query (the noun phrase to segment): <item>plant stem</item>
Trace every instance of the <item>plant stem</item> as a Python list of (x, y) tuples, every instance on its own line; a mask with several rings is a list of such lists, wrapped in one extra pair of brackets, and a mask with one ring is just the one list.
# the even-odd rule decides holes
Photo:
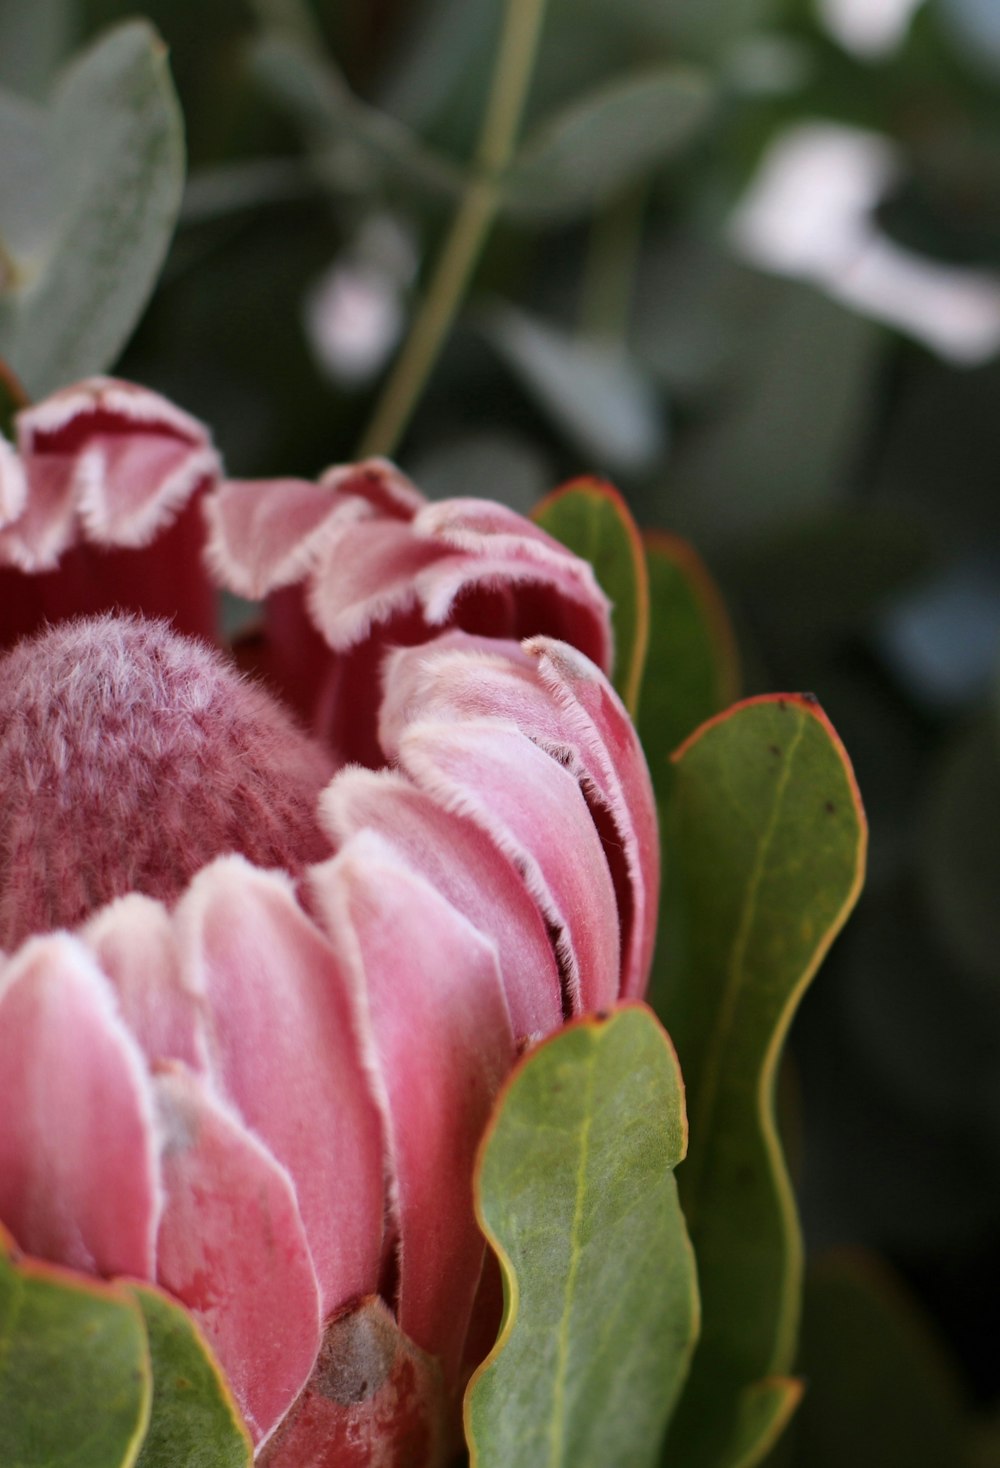
[(458, 310), (500, 204), (499, 177), (514, 149), (541, 28), (546, 0), (507, 0), (504, 20), (490, 94), (474, 159), (474, 166), (455, 213), (440, 256), (403, 347), (391, 371), (359, 449), (359, 457), (392, 454), (406, 428)]
[(613, 198), (596, 215), (592, 224), (581, 290), (580, 324), (583, 336), (621, 341), (626, 337), (637, 262), (649, 192), (648, 181), (641, 180)]

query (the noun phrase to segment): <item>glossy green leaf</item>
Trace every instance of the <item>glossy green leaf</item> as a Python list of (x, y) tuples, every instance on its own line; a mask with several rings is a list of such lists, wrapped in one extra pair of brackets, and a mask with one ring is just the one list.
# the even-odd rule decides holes
[(688, 1365), (699, 1321), (694, 1264), (672, 1171), (683, 1156), (686, 1136), (683, 1087), (671, 1044), (651, 1013), (641, 1005), (574, 1023), (530, 1052), (505, 1086), (481, 1151), (477, 1179), (477, 1206), (481, 1224), (500, 1259), (505, 1284), (505, 1315), (498, 1343), (472, 1381), (466, 1400), (466, 1425), (474, 1468), (638, 1468), (657, 1461), (662, 1433)]
[(551, 535), (592, 565), (599, 583), (611, 601), (615, 652), (615, 686), (634, 718), (638, 706), (649, 637), (649, 587), (645, 557), (637, 528), (623, 499), (613, 487), (596, 478), (575, 479), (545, 498), (534, 510), (532, 519)]
[(699, 557), (685, 540), (659, 532), (648, 532), (643, 537), (649, 584), (649, 641), (640, 702), (639, 731), (650, 761), (654, 784), (661, 794), (666, 784), (668, 755), (701, 724), (732, 702), (737, 697), (739, 674), (735, 639), (722, 598)]
[(691, 1129), (691, 1153), (680, 1177), (681, 1195), (698, 1258), (704, 1313), (703, 1334), (667, 1445), (685, 1468), (750, 1468), (769, 1446), (773, 1414), (764, 1411), (757, 1444), (747, 1440), (764, 1379), (786, 1376), (793, 1367), (801, 1285), (801, 1242), (793, 1199), (774, 1119), (774, 1086), (782, 1045), (797, 1002), (856, 900), (863, 874), (867, 832), (857, 789), (844, 748), (814, 700), (797, 696), (752, 699), (703, 726), (673, 757), (673, 784), (665, 807), (666, 954), (658, 1006), (677, 1046), (686, 1083)]
[(151, 1375), (142, 1316), (125, 1289), (18, 1255), (0, 1229), (0, 1458), (5, 1468), (131, 1468), (149, 1420)]
[(566, 217), (586, 211), (682, 150), (708, 116), (712, 93), (703, 74), (688, 68), (670, 64), (615, 80), (546, 121), (527, 140), (501, 183), (508, 208), (545, 216)]
[(40, 396), (71, 380), (109, 368), (126, 343), (157, 280), (179, 209), (183, 180), (183, 128), (162, 42), (148, 23), (134, 21), (112, 30), (76, 59), (62, 76), (45, 113), (5, 97), (0, 102), (0, 350), (32, 395)]
[(806, 1286), (800, 1366), (810, 1383), (794, 1428), (794, 1468), (880, 1468), (896, 1463), (911, 1468), (962, 1468), (970, 1463), (970, 1423), (964, 1410), (958, 1379), (930, 1327), (902, 1286), (875, 1258), (845, 1253), (826, 1257), (811, 1269)]
[(126, 1287), (139, 1306), (146, 1328), (153, 1375), (152, 1400), (149, 1427), (135, 1468), (249, 1468), (253, 1458), (252, 1443), (220, 1369), (192, 1318), (180, 1305), (152, 1286), (131, 1284)]
[(519, 308), (507, 306), (493, 309), (483, 318), (483, 329), (489, 341), (559, 432), (579, 450), (588, 464), (608, 473), (635, 473), (647, 470), (663, 456), (667, 439), (666, 410), (652, 379), (619, 343), (581, 338)]

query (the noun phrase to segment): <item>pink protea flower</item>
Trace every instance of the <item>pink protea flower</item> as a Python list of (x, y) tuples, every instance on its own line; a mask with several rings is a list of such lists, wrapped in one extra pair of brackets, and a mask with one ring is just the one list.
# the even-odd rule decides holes
[[(320, 482), (223, 483), (205, 430), (149, 392), (99, 379), (20, 414), (16, 449), (0, 440), (0, 634), (11, 647), (0, 662), (0, 990), (0, 1219), (24, 1251), (94, 1274), (154, 1279), (191, 1310), (219, 1358), (258, 1450), (271, 1467), (439, 1461), (450, 1446), (459, 1392), (487, 1341), (495, 1300), (470, 1199), (473, 1156), (495, 1094), (520, 1047), (576, 1014), (643, 992), (651, 952), (658, 873), (652, 794), (637, 738), (604, 673), (611, 651), (606, 605), (586, 565), (505, 508), (470, 500), (431, 506), (387, 463), (333, 471)], [(207, 641), (214, 631), (201, 561), (232, 591), (268, 597), (263, 633), (240, 652), (313, 730)]]

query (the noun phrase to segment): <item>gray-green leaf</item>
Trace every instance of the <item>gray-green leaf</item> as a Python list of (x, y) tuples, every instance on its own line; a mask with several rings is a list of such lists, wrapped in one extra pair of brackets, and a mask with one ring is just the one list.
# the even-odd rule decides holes
[(6, 95), (0, 97), (0, 351), (32, 395), (41, 396), (66, 382), (110, 368), (127, 341), (153, 289), (171, 237), (181, 199), (184, 165), (182, 122), (161, 39), (146, 22), (130, 22), (104, 35), (64, 72), (44, 113)]
[(475, 1377), (466, 1400), (466, 1423), (474, 1468), (644, 1468), (657, 1460), (661, 1436), (688, 1367), (699, 1320), (694, 1264), (672, 1172), (684, 1153), (686, 1135), (683, 1090), (675, 1055), (663, 1030), (645, 1007), (633, 1005), (571, 1025), (532, 1051), (507, 1083), (483, 1146), (477, 1182), (479, 1218), (499, 1256), (505, 1283), (505, 1318), (497, 1345)]
[(511, 305), (492, 309), (484, 321), (484, 329), (492, 344), (556, 427), (574, 444), (588, 465), (598, 472), (633, 473), (647, 469), (664, 454), (667, 437), (666, 409), (648, 375), (616, 342), (580, 340), (556, 326)]
[(671, 158), (691, 140), (710, 112), (711, 92), (704, 75), (692, 69), (673, 65), (645, 71), (610, 83), (551, 118), (530, 135), (502, 181), (504, 200), (510, 210), (551, 217), (566, 217), (590, 210), (600, 201)]

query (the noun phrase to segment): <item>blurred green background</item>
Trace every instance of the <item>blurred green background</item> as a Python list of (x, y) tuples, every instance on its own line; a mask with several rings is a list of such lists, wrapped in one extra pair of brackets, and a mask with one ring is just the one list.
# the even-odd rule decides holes
[[(793, 1033), (787, 1090), (806, 1234), (819, 1265), (808, 1296), (803, 1365), (813, 1385), (780, 1461), (815, 1466), (1000, 1462), (1000, 496), (1000, 4), (983, 0), (549, 0), (526, 109), (524, 147), (474, 275), (395, 457), (428, 493), (492, 495), (525, 509), (563, 477), (596, 471), (618, 483), (640, 521), (689, 535), (720, 582), (737, 626), (746, 690), (813, 690), (853, 755), (871, 823), (870, 877), (859, 910), (806, 1000)], [(142, 9), (165, 37), (186, 123), (189, 175), (180, 223), (157, 292), (116, 371), (157, 388), (212, 425), (232, 475), (312, 474), (357, 454), (392, 359), (438, 256), (480, 130), (504, 8), (497, 0), (153, 0)], [(76, 47), (133, 10), (115, 0), (0, 0), (0, 85), (38, 99)]]

